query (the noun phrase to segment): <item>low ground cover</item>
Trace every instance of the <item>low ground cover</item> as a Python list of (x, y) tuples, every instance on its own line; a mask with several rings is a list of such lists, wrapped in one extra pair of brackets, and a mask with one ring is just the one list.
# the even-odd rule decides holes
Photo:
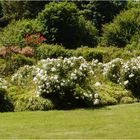
[(55, 138), (62, 139), (71, 139), (75, 138), (80, 139), (95, 139), (99, 138), (104, 139), (132, 139), (140, 137), (140, 123), (139, 119), (140, 111), (139, 112), (140, 104), (138, 103), (134, 104), (127, 104), (111, 106), (99, 109), (79, 109), (66, 111), (60, 110), (62, 111), (53, 110), (55, 111), (37, 112), (27, 112), (5, 113), (0, 113), (0, 138), (3, 139), (10, 138), (16, 139), (27, 138), (32, 139), (30, 138), (44, 139), (50, 138), (55, 139)]

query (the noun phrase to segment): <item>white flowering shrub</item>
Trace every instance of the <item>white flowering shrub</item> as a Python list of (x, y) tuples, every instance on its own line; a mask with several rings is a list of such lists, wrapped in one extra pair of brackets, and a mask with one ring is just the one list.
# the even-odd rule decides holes
[(5, 89), (7, 89), (8, 85), (8, 83), (5, 79), (1, 78), (0, 79), (0, 88)]
[(103, 66), (104, 66), (103, 70), (103, 74), (106, 78), (107, 79), (115, 83), (119, 83), (120, 81), (120, 73), (121, 75), (120, 71), (123, 64), (123, 59), (119, 58), (115, 58), (117, 59), (114, 59), (108, 63), (104, 64)]
[(121, 74), (121, 84), (123, 84), (126, 88), (131, 90), (135, 93), (138, 94), (140, 90), (140, 55), (139, 57), (133, 58), (128, 61), (122, 65)]
[(11, 80), (12, 84), (19, 86), (23, 86), (27, 84), (27, 80), (28, 81), (31, 76), (32, 78), (33, 72), (33, 68), (35, 67), (26, 65), (22, 67), (14, 74), (13, 73)]
[(61, 59), (63, 58), (55, 59), (51, 59), (41, 60), (36, 67), (36, 72), (35, 76), (33, 80), (37, 86), (37, 94), (43, 96), (51, 97), (55, 97), (59, 99), (61, 102), (68, 104), (77, 106), (83, 104), (92, 104), (93, 106), (94, 98), (94, 91), (91, 89), (90, 84), (90, 75), (93, 74), (93, 71), (90, 64), (82, 57), (70, 57), (72, 58), (67, 58)]

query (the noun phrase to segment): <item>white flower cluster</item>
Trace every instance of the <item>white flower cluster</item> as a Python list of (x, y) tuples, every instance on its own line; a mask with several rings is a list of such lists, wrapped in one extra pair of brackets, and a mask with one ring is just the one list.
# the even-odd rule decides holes
[(120, 82), (120, 69), (123, 64), (123, 59), (119, 58), (115, 58), (117, 59), (114, 59), (111, 61), (105, 64), (103, 64), (103, 74), (105, 77), (113, 82), (118, 83)]
[(99, 99), (99, 95), (96, 93), (94, 96), (95, 100), (94, 101), (94, 105), (99, 105), (100, 101)]
[(11, 82), (16, 85), (23, 85), (27, 83), (27, 80), (25, 80), (29, 77), (31, 77), (33, 69), (33, 67), (31, 66), (25, 65), (25, 66), (20, 68), (16, 73), (12, 75)]
[(5, 79), (1, 78), (0, 79), (0, 88), (7, 89), (8, 85), (8, 83)]
[(77, 83), (82, 85), (82, 84), (86, 86), (86, 80), (88, 79), (87, 76), (92, 73), (93, 73), (92, 69), (89, 63), (82, 57), (72, 57), (70, 58), (66, 58), (62, 59), (62, 58), (55, 59), (51, 59), (49, 58), (45, 60), (41, 60), (36, 67), (36, 72), (35, 76), (33, 80), (37, 86), (37, 94), (39, 95), (43, 93), (48, 94), (52, 94), (52, 93), (64, 95), (66, 91), (73, 91), (76, 86)]
[(130, 89), (133, 85), (133, 87), (137, 87), (139, 86), (140, 88), (140, 56), (139, 56), (135, 58), (132, 58), (128, 61), (123, 64), (122, 67), (121, 72), (121, 76), (122, 82), (119, 84), (122, 84), (127, 87), (129, 88), (129, 86), (131, 86)]

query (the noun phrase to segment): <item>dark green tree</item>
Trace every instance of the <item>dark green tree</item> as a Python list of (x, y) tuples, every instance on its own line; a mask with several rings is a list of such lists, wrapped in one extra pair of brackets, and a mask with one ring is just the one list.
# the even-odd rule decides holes
[[(74, 3), (70, 2), (57, 2), (59, 3), (54, 2), (49, 4), (48, 4), (44, 10), (40, 13), (37, 19), (40, 21), (43, 26), (43, 33), (46, 37), (48, 41), (48, 43), (52, 43), (56, 44), (56, 43), (64, 45), (67, 48), (73, 48), (80, 47), (83, 43), (89, 45), (95, 46), (95, 45), (97, 42), (96, 35), (97, 37), (97, 31), (95, 27), (90, 23), (85, 20), (84, 17), (79, 15), (79, 10)], [(91, 27), (91, 31), (90, 29)]]
[(125, 47), (126, 45), (126, 44), (130, 43), (131, 39), (132, 40), (138, 39), (137, 38), (140, 33), (140, 9), (138, 8), (132, 8), (130, 9), (120, 13), (113, 21), (113, 22), (104, 26), (104, 28), (102, 40), (102, 44), (106, 46), (110, 46), (111, 45), (119, 47)]
[(28, 18), (35, 18), (37, 16), (38, 12), (42, 10), (47, 2), (45, 1), (29, 1), (27, 0), (23, 1), (20, 0), (16, 1), (3, 1), (1, 2), (3, 11), (3, 15), (6, 16), (11, 17), (15, 19)]
[(1, 4), (3, 16), (4, 17), (0, 18), (0, 26), (3, 27), (7, 26), (10, 21), (14, 19), (14, 20), (18, 20), (23, 18), (26, 19), (30, 19), (35, 18), (42, 9), (44, 9), (46, 3), (49, 3), (49, 1), (31, 1), (27, 0), (23, 1), (22, 0), (12, 1), (3, 1), (5, 0), (1, 1)]
[(102, 31), (102, 26), (103, 24), (111, 22), (115, 16), (119, 13), (121, 13), (119, 12), (127, 7), (127, 1), (120, 1), (122, 0), (117, 1), (113, 0), (105, 1), (99, 1), (95, 0), (93, 1), (79, 1), (75, 2), (80, 10), (80, 14), (81, 14), (88, 20), (93, 21), (91, 22), (95, 23), (96, 27), (98, 28), (101, 33)]

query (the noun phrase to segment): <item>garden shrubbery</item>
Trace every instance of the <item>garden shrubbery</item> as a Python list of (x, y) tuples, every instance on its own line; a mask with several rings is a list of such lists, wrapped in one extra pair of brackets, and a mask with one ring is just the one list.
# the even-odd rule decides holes
[(23, 47), (25, 43), (25, 39), (24, 39), (27, 34), (31, 34), (33, 33), (40, 32), (42, 28), (41, 29), (41, 25), (36, 21), (38, 20), (33, 19), (35, 20), (23, 19), (25, 20), (13, 21), (8, 25), (8, 26), (4, 28), (3, 32), (0, 35), (0, 41), (3, 45), (4, 46), (11, 45), (9, 46), (14, 45), (18, 45), (22, 47)]
[(94, 104), (94, 90), (91, 88), (90, 83), (90, 79), (89, 74), (90, 76), (93, 72), (91, 67), (85, 59), (81, 57), (73, 57), (69, 58), (65, 58), (63, 59), (61, 58), (55, 59), (51, 59), (49, 58), (45, 60), (41, 60), (36, 67), (36, 72), (35, 76), (33, 80), (37, 86), (37, 94), (44, 97), (49, 98), (55, 98), (59, 101), (62, 106), (60, 107), (74, 106), (78, 107), (83, 106), (90, 106)]
[(133, 103), (137, 101), (136, 97), (135, 99), (133, 95), (130, 91), (129, 91), (125, 89), (119, 85), (110, 83), (106, 83), (108, 84), (103, 84), (97, 87), (96, 86), (96, 91), (99, 95), (100, 97), (100, 105), (112, 105), (120, 103)]
[(133, 36), (138, 35), (140, 31), (140, 17), (139, 19), (140, 10), (137, 8), (133, 8), (129, 10), (127, 10), (123, 12), (114, 19), (112, 23), (105, 25), (104, 28), (102, 40), (102, 44), (106, 46), (110, 46), (125, 47), (126, 45), (127, 44), (131, 42), (131, 39), (133, 39)]
[(64, 46), (56, 45), (43, 44), (37, 48), (37, 55), (39, 59), (55, 58), (61, 57), (65, 58), (63, 57), (68, 57), (72, 56), (71, 52), (73, 51), (69, 50), (68, 50), (63, 47)]
[(132, 58), (126, 61), (125, 59), (125, 61), (121, 59), (117, 58), (106, 64), (104, 64), (104, 68), (103, 72), (106, 77), (108, 80), (113, 82), (116, 83), (123, 85), (125, 88), (131, 90), (134, 94), (136, 96), (140, 96), (139, 94), (140, 88), (140, 58), (139, 56), (135, 58)]

